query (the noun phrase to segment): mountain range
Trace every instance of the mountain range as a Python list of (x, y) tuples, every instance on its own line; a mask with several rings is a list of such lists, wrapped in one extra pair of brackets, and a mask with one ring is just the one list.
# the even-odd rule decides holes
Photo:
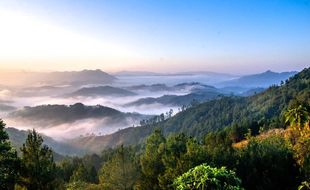
[[(261, 93), (247, 97), (225, 97), (197, 105), (179, 113), (167, 120), (156, 124), (138, 127), (124, 129), (109, 135), (86, 138), (81, 138), (71, 141), (71, 143), (79, 147), (87, 148), (93, 151), (98, 151), (108, 147), (114, 147), (122, 144), (126, 145), (142, 143), (148, 135), (150, 135), (153, 130), (157, 128), (161, 129), (165, 135), (182, 132), (188, 135), (199, 138), (211, 131), (213, 131), (234, 125), (236, 122), (245, 125), (255, 126), (264, 125), (274, 127), (284, 127), (283, 118), (283, 114), (287, 109), (289, 105), (296, 101), (310, 103), (310, 69), (309, 67), (291, 78), (284, 84), (280, 86), (273, 86)], [(260, 123), (264, 120), (265, 124)]]
[(76, 91), (66, 95), (66, 96), (73, 97), (81, 96), (90, 97), (96, 97), (100, 96), (102, 97), (106, 96), (111, 97), (118, 97), (133, 96), (138, 95), (135, 93), (121, 88), (109, 86), (98, 86), (94, 87), (85, 87), (80, 89)]
[[(0, 77), (0, 81), (5, 81), (5, 85), (26, 86), (30, 84), (33, 85), (72, 85), (95, 84), (108, 84), (113, 82), (117, 80), (117, 78), (107, 73), (98, 69), (96, 70), (88, 70), (76, 71), (54, 72), (36, 72), (16, 71), (1, 73)], [(18, 75), (18, 80), (15, 79)]]
[[(67, 143), (57, 141), (43, 134), (39, 134), (43, 137), (44, 141), (44, 144), (48, 146), (53, 148), (53, 151), (57, 153), (57, 154), (73, 156), (80, 156), (90, 152), (87, 151), (70, 145)], [(21, 146), (24, 144), (28, 134), (28, 131), (24, 130), (20, 130), (13, 128), (12, 128), (8, 127), (10, 128), (5, 128), (5, 130), (8, 134), (10, 138), (10, 140), (14, 147), (23, 147)], [(19, 149), (17, 148), (18, 153), (19, 151)]]
[(129, 119), (139, 121), (147, 118), (151, 116), (142, 115), (137, 113), (124, 113), (112, 108), (99, 105), (93, 106), (87, 106), (81, 103), (77, 103), (72, 105), (43, 105), (32, 107), (25, 107), (10, 113), (8, 118), (17, 121), (34, 125), (34, 126), (47, 127), (54, 125), (58, 125), (66, 123), (71, 123), (75, 122), (79, 120), (88, 119), (107, 119), (107, 125), (118, 124), (128, 125), (127, 120)]
[[(161, 128), (165, 135), (183, 132), (191, 136), (200, 137), (208, 132), (231, 126), (235, 123), (251, 123), (259, 122), (263, 120), (268, 122), (272, 126), (283, 127), (282, 114), (295, 98), (299, 101), (309, 101), (309, 75), (310, 77), (309, 67), (293, 77), (294, 72), (276, 73), (269, 71), (260, 74), (242, 77), (222, 83), (223, 88), (215, 87), (196, 82), (190, 83), (183, 83), (171, 86), (163, 84), (129, 86), (122, 88), (104, 85), (97, 87), (83, 87), (73, 92), (73, 94), (83, 96), (104, 96), (108, 94), (115, 96), (118, 94), (131, 96), (140, 91), (148, 91), (152, 92), (167, 91), (175, 92), (184, 90), (189, 92), (187, 94), (179, 95), (165, 95), (155, 98), (144, 98), (131, 102), (127, 106), (136, 106), (157, 103), (168, 106), (179, 106), (191, 104), (192, 100), (197, 100), (198, 104), (178, 113), (173, 117), (160, 123), (137, 127), (131, 127), (120, 130), (112, 134), (108, 134), (103, 136), (94, 136), (94, 135), (72, 139), (67, 142), (63, 142), (57, 146), (71, 146), (76, 148), (72, 153), (87, 149), (92, 152), (98, 152), (105, 148), (120, 145), (138, 144), (144, 142), (145, 138), (156, 128)], [(151, 116), (134, 113), (125, 113), (112, 108), (99, 105), (95, 106), (89, 106), (79, 103), (71, 105), (45, 105), (30, 107), (25, 107), (14, 111), (15, 107), (5, 107), (11, 103), (6, 100), (1, 100), (0, 102), (4, 107), (2, 108), (12, 111), (9, 115), (9, 119), (13, 119), (21, 122), (22, 124), (47, 128), (54, 125), (71, 124), (82, 120), (93, 119), (101, 119), (108, 118), (107, 126), (112, 126), (121, 123), (127, 127), (132, 125), (132, 121), (140, 122), (140, 120), (149, 119)], [(88, 80), (87, 83), (92, 82), (97, 83), (99, 76), (105, 76), (104, 72), (97, 70), (95, 71), (67, 72), (58, 72), (68, 76), (63, 78), (55, 79), (53, 81), (71, 81), (70, 84), (82, 84)], [(264, 87), (253, 87), (250, 85), (269, 84), (279, 84), (282, 78), (285, 82), (279, 86), (273, 86), (264, 91)], [(42, 86), (38, 88), (44, 92), (56, 90), (64, 87)], [(241, 90), (237, 94), (245, 97), (241, 97), (231, 96), (230, 92), (235, 89)], [(99, 75), (91, 79), (86, 77), (95, 73)], [(112, 75), (109, 81), (118, 80)], [(23, 132), (11, 130), (16, 135)], [(36, 91), (37, 87), (31, 88), (30, 91)], [(71, 75), (70, 80), (63, 79)], [(85, 78), (78, 79), (85, 74)]]
[(218, 84), (218, 86), (224, 87), (233, 86), (238, 87), (236, 86), (251, 88), (263, 87), (266, 88), (272, 85), (276, 85), (280, 84), (281, 81), (285, 81), (286, 80), (297, 73), (296, 71), (291, 72), (287, 72), (277, 73), (269, 70), (267, 71), (262, 73), (250, 75), (243, 76), (239, 78), (222, 82), (223, 83)]
[(190, 105), (190, 104), (195, 102), (196, 103), (208, 101), (217, 98), (222, 93), (214, 92), (194, 92), (196, 93), (191, 93), (184, 95), (164, 95), (157, 98), (147, 97), (149, 98), (142, 98), (130, 103), (129, 103), (124, 106), (138, 106), (154, 104), (159, 104), (179, 107), (186, 106)]

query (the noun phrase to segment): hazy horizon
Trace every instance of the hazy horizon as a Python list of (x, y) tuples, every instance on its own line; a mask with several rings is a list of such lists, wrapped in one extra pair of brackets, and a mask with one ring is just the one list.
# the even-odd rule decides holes
[(131, 69), (125, 70), (121, 70), (111, 71), (98, 68), (88, 69), (90, 68), (72, 69), (68, 70), (64, 69), (53, 70), (49, 69), (23, 69), (19, 68), (11, 69), (1, 69), (0, 73), (10, 73), (19, 72), (40, 73), (61, 72), (77, 72), (89, 70), (100, 70), (107, 73), (112, 75), (116, 75), (123, 72), (142, 73), (152, 73), (156, 74), (169, 75), (187, 73), (211, 73), (224, 74), (240, 76), (250, 75), (263, 73), (269, 71), (277, 73), (288, 72), (299, 72), (305, 68), (308, 68), (306, 67), (301, 67), (303, 68), (298, 68), (290, 70), (283, 69), (273, 70), (268, 68), (256, 71), (250, 72), (242, 72), (244, 73), (236, 72), (229, 72), (209, 70), (187, 70), (163, 71), (143, 70), (133, 70), (135, 69), (129, 70)]

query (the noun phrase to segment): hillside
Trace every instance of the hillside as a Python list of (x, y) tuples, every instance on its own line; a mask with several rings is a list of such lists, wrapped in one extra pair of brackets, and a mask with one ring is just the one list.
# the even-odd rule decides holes
[[(117, 78), (109, 74), (98, 69), (99, 70), (85, 70), (79, 71), (57, 72), (35, 72), (15, 71), (4, 73), (0, 75), (0, 81), (5, 81), (4, 85), (30, 85), (28, 84), (35, 85), (71, 85), (94, 84), (108, 84), (114, 82)], [(19, 80), (15, 80), (17, 76)]]
[(48, 127), (51, 125), (57, 125), (65, 123), (71, 123), (79, 120), (86, 119), (101, 119), (105, 118), (109, 120), (107, 124), (123, 123), (127, 123), (127, 119), (140, 120), (147, 118), (149, 116), (146, 116), (134, 113), (124, 113), (119, 111), (112, 108), (107, 107), (99, 105), (95, 106), (87, 106), (81, 103), (77, 103), (69, 106), (65, 105), (42, 105), (34, 107), (25, 107), (9, 114), (9, 118), (18, 121), (43, 127)]
[[(81, 149), (75, 147), (65, 143), (59, 142), (45, 135), (41, 134), (44, 140), (44, 144), (45, 144), (50, 147), (52, 147), (53, 151), (62, 155), (79, 156), (84, 155), (88, 153), (88, 151)], [(5, 131), (8, 133), (10, 141), (15, 148), (19, 151), (19, 148), (23, 146), (23, 142), (24, 144), (28, 134), (28, 131), (15, 129), (16, 128), (5, 128)]]
[(213, 86), (207, 85), (197, 82), (192, 82), (190, 83), (181, 83), (173, 86), (172, 89), (179, 91), (184, 90), (189, 90), (193, 92), (198, 91), (202, 91), (202, 90), (206, 92), (208, 91), (209, 92), (218, 92), (219, 90)]
[(286, 72), (278, 73), (270, 71), (268, 71), (261, 73), (257, 74), (244, 76), (237, 79), (230, 80), (220, 83), (219, 86), (229, 87), (234, 86), (246, 87), (250, 88), (257, 87), (268, 87), (272, 85), (276, 85), (280, 84), (281, 81), (285, 81), (286, 80), (290, 77), (296, 74), (298, 72)]
[(148, 91), (152, 92), (163, 91), (171, 91), (172, 89), (166, 85), (164, 84), (158, 84), (146, 85), (142, 84), (144, 85), (136, 85), (127, 87), (125, 88), (129, 90), (140, 91)]
[(137, 85), (126, 87), (126, 89), (137, 91), (148, 91), (152, 92), (165, 91), (194, 91), (198, 90), (213, 91), (219, 91), (219, 90), (212, 86), (203, 84), (198, 82), (192, 82), (188, 83), (182, 83), (171, 86), (167, 86), (166, 84), (161, 84), (143, 85)]
[(142, 98), (130, 103), (126, 104), (126, 106), (137, 106), (153, 104), (158, 104), (174, 106), (179, 106), (179, 107), (183, 106), (187, 106), (191, 104), (193, 102), (203, 102), (217, 98), (220, 94), (221, 93), (215, 92), (195, 92), (197, 93), (192, 93), (184, 95), (164, 95), (160, 97), (156, 98), (152, 98), (150, 97), (146, 98)]
[(74, 97), (77, 96), (83, 96), (94, 97), (101, 96), (118, 97), (133, 96), (138, 94), (131, 92), (131, 91), (120, 88), (109, 86), (99, 86), (95, 87), (85, 87), (78, 90), (74, 92), (67, 95), (68, 96)]
[(77, 139), (71, 142), (77, 146), (86, 147), (99, 152), (102, 148), (111, 147), (122, 144), (135, 144), (143, 142), (146, 137), (156, 128), (160, 128), (167, 135), (173, 133), (178, 133), (183, 132), (188, 135), (194, 136), (199, 138), (209, 132), (228, 127), (235, 123), (239, 123), (245, 125), (251, 125), (268, 126), (273, 128), (278, 127), (284, 127), (283, 118), (283, 114), (287, 109), (289, 105), (297, 101), (310, 103), (310, 68), (307, 68), (289, 79), (283, 86), (273, 86), (261, 93), (248, 97), (223, 97), (223, 98), (203, 103), (179, 113), (175, 116), (161, 123), (155, 125), (124, 129), (110, 135), (89, 138)]
[(12, 111), (16, 109), (16, 107), (5, 104), (0, 103), (0, 112), (3, 112)]

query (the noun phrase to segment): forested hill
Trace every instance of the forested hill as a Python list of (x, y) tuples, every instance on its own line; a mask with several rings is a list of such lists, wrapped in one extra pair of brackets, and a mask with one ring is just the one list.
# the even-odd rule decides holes
[(73, 123), (80, 120), (87, 119), (108, 119), (107, 125), (110, 124), (110, 125), (119, 123), (123, 123), (127, 124), (127, 119), (133, 120), (138, 122), (143, 119), (149, 118), (150, 116), (138, 114), (139, 113), (125, 113), (112, 108), (99, 105), (93, 106), (88, 106), (81, 103), (77, 103), (72, 105), (43, 105), (32, 107), (25, 107), (16, 111), (10, 113), (8, 117), (17, 121), (38, 126), (43, 126), (48, 127), (68, 123)]
[(310, 68), (307, 68), (289, 79), (282, 86), (273, 86), (261, 93), (250, 97), (226, 97), (197, 105), (179, 113), (175, 116), (163, 122), (152, 125), (125, 129), (111, 135), (97, 137), (77, 139), (73, 142), (80, 146), (85, 146), (94, 150), (98, 150), (107, 147), (111, 147), (122, 144), (137, 144), (143, 142), (146, 137), (156, 128), (161, 128), (165, 135), (182, 132), (189, 135), (194, 136), (199, 138), (209, 132), (231, 126), (234, 124), (244, 125), (253, 130), (258, 130), (259, 127), (267, 128), (284, 127), (283, 114), (291, 104), (310, 104)]
[[(44, 141), (44, 144), (50, 147), (53, 147), (53, 150), (57, 156), (61, 156), (57, 154), (75, 156), (81, 156), (87, 154), (88, 152), (87, 150), (83, 150), (78, 148), (76, 148), (65, 143), (59, 142), (55, 140), (50, 137), (43, 135), (45, 134), (39, 134), (43, 137)], [(10, 128), (5, 128), (5, 130), (8, 134), (10, 138), (10, 141), (17, 151), (18, 152), (20, 153), (20, 149), (26, 141), (29, 131), (24, 130), (20, 130), (13, 128), (8, 127)]]

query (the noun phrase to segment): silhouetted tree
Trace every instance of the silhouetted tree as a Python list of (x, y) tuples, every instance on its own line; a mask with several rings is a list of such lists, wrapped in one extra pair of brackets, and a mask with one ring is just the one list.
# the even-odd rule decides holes
[(13, 190), (18, 177), (18, 174), (20, 163), (19, 159), (18, 159), (16, 151), (12, 148), (8, 140), (9, 140), (8, 134), (4, 130), (5, 124), (0, 118), (0, 189), (5, 190)]

